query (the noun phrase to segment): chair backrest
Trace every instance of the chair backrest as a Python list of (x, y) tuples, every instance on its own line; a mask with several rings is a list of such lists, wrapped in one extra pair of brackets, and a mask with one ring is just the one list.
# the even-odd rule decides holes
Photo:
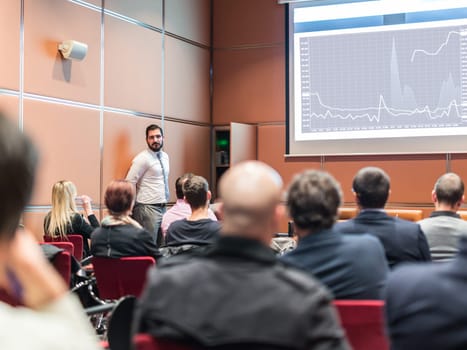
[(56, 269), (63, 278), (68, 286), (70, 285), (71, 279), (71, 256), (72, 256), (69, 251), (64, 250), (60, 252), (54, 257), (54, 258), (52, 263)]
[(71, 258), (73, 255), (73, 251), (74, 247), (72, 243), (68, 242), (41, 242), (40, 245), (52, 245), (63, 250), (59, 252), (53, 257), (52, 263), (55, 268), (63, 278), (68, 285), (70, 285), (71, 279)]
[(135, 335), (132, 340), (134, 350), (193, 350), (197, 347), (192, 347), (188, 345), (178, 343), (173, 341), (161, 339), (154, 338), (149, 334), (144, 333), (140, 333)]
[(348, 339), (351, 345), (354, 350), (389, 350), (389, 342), (385, 333), (384, 322), (384, 301), (378, 300), (335, 300), (334, 302), (341, 320), (341, 324), (345, 331)]
[(459, 214), (463, 220), (467, 220), (467, 211), (463, 210), (462, 211), (458, 211), (457, 214)]
[(66, 251), (70, 253), (71, 256), (74, 256), (74, 247), (73, 243), (69, 242), (61, 241), (56, 241), (51, 242), (46, 242), (46, 244), (50, 244)]
[(83, 244), (84, 246), (83, 240), (83, 236), (82, 236), (78, 234), (68, 234), (67, 237), (71, 243), (73, 243), (75, 248), (75, 252), (74, 255), (77, 260), (80, 261), (83, 259)]
[(423, 219), (423, 212), (422, 210), (412, 209), (385, 209), (385, 211), (388, 215), (411, 221), (416, 222), (422, 219)]
[(57, 237), (53, 238), (49, 236), (45, 235), (43, 237), (44, 242), (50, 243), (55, 242), (69, 242), (73, 244), (74, 245), (74, 249), (73, 256), (80, 262), (83, 258), (83, 245), (84, 245), (82, 236), (78, 234), (68, 234), (66, 238)]
[(141, 295), (146, 279), (147, 270), (155, 264), (155, 259), (149, 256), (139, 257), (125, 257), (121, 258), (95, 257), (91, 258), (93, 266), (100, 298), (103, 299), (110, 299), (114, 300), (127, 295), (133, 295), (137, 297)]
[(338, 220), (346, 220), (354, 218), (358, 213), (358, 209), (356, 208), (349, 208), (341, 207), (339, 208), (338, 209)]

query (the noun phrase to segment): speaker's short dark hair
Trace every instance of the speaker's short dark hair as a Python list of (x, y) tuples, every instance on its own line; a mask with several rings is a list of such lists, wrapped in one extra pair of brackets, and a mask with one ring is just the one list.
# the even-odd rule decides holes
[(290, 216), (293, 220), (295, 226), (299, 228), (308, 230), (315, 232), (332, 227), (337, 218), (338, 207), (340, 206), (342, 195), (340, 185), (329, 173), (315, 170), (309, 170), (295, 176), (290, 185), (287, 192), (287, 206)]
[(14, 235), (19, 223), (22, 212), (30, 199), (33, 188), (38, 157), (37, 152), (30, 139), (0, 113), (0, 191), (1, 195), (0, 206), (0, 239), (11, 239)]
[(149, 131), (156, 130), (160, 130), (162, 136), (164, 135), (163, 130), (159, 125), (155, 124), (153, 124), (149, 125), (146, 129), (146, 138), (148, 137)]
[(360, 205), (363, 208), (384, 208), (389, 195), (390, 185), (390, 178), (383, 170), (377, 167), (365, 167), (358, 171), (353, 180), (353, 190), (356, 194)]

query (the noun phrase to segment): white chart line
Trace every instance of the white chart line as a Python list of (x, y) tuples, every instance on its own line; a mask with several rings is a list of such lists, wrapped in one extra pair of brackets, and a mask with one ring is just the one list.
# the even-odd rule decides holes
[[(324, 119), (331, 118), (350, 119), (355, 120), (361, 118), (368, 118), (369, 122), (374, 121), (380, 122), (382, 109), (386, 111), (391, 115), (395, 117), (402, 116), (412, 116), (418, 114), (428, 114), (429, 118), (433, 120), (440, 119), (450, 115), (452, 110), (455, 109), (456, 115), (461, 119), (461, 114), (458, 107), (459, 107), (456, 100), (452, 100), (447, 107), (443, 108), (439, 107), (433, 110), (426, 106), (423, 108), (417, 108), (413, 110), (397, 109), (388, 107), (384, 99), (384, 95), (379, 96), (379, 107), (357, 108), (345, 108), (333, 107), (323, 104), (321, 99), (318, 93), (311, 93), (310, 96), (315, 96), (322, 107), (328, 110), (323, 114), (313, 112), (309, 116)], [(340, 114), (334, 114), (330, 111), (345, 112), (366, 112), (361, 114), (357, 114), (347, 113), (346, 115)], [(374, 113), (369, 113), (370, 110), (378, 111)]]
[(438, 55), (445, 46), (447, 46), (451, 36), (452, 35), (454, 34), (462, 36), (463, 35), (467, 35), (467, 32), (451, 31), (448, 34), (446, 39), (444, 43), (442, 43), (440, 47), (434, 52), (429, 52), (425, 50), (421, 49), (415, 49), (412, 54), (410, 61), (413, 63), (416, 53), (422, 53), (428, 56), (434, 56)]

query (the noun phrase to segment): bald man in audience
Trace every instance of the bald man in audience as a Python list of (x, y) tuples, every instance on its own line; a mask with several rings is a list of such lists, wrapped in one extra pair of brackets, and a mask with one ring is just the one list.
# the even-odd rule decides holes
[(391, 269), (400, 263), (414, 261), (431, 261), (431, 257), (426, 237), (418, 224), (395, 217), (389, 216), (384, 210), (390, 191), (390, 178), (382, 169), (375, 167), (366, 167), (358, 171), (353, 180), (353, 190), (356, 202), (360, 210), (359, 214), (355, 218), (342, 222), (336, 223), (335, 228), (338, 232), (357, 234), (368, 233), (378, 238), (383, 245), (388, 263)]
[(0, 243), (0, 296), (10, 295), (8, 299), (18, 301), (25, 307), (13, 307), (0, 300), (0, 349), (17, 350), (29, 349), (44, 350), (66, 349), (75, 350), (99, 350), (97, 338), (76, 296), (69, 293), (68, 288), (62, 278), (46, 260), (32, 234), (18, 228), (21, 214), (29, 200), (33, 189), (37, 160), (36, 150), (28, 138), (14, 125), (1, 115), (0, 116)]
[(283, 209), (280, 202), (282, 182), (278, 173), (264, 163), (252, 161), (239, 164), (229, 169), (222, 177), (219, 186), (222, 199), (223, 224), (220, 238), (207, 250), (191, 260), (172, 258), (151, 270), (146, 288), (136, 308), (134, 330), (138, 332), (147, 332), (156, 337), (174, 339), (208, 348), (227, 349), (349, 349), (332, 304), (330, 295), (318, 282), (302, 272), (279, 263), (269, 246), (272, 235), (277, 232)]
[(457, 212), (464, 201), (464, 184), (461, 178), (455, 173), (446, 173), (437, 180), (432, 191), (432, 199), (436, 208), (429, 217), (418, 222), (427, 238), (433, 261), (445, 261), (450, 260), (457, 254), (458, 250), (459, 238), (462, 236), (467, 236), (467, 222), (461, 219)]
[(378, 239), (368, 234), (356, 235), (341, 234), (333, 229), (342, 195), (339, 183), (328, 173), (314, 170), (310, 170), (296, 176), (289, 187), (287, 193), (287, 206), (290, 216), (293, 220), (295, 231), (299, 238), (298, 247), (281, 258), (283, 260), (303, 269), (318, 279), (328, 287), (336, 299), (382, 299), (384, 287), (389, 269), (382, 246)]

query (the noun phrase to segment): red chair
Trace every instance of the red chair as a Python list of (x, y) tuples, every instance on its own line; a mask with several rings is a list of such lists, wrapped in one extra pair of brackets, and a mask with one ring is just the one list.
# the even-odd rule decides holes
[(57, 254), (54, 258), (52, 263), (56, 269), (64, 279), (67, 285), (69, 286), (71, 281), (71, 256), (72, 256), (69, 252), (64, 250)]
[(134, 350), (193, 350), (198, 348), (184, 344), (182, 344), (169, 340), (157, 339), (148, 334), (142, 333), (135, 335), (132, 340)]
[(58, 242), (47, 242), (44, 244), (50, 244), (66, 251), (70, 253), (70, 256), (74, 256), (74, 247), (73, 243), (69, 242), (65, 242), (61, 241), (60, 242), (56, 241)]
[[(70, 286), (71, 276), (71, 254), (67, 250), (63, 250), (57, 254), (54, 258), (52, 263), (56, 270), (64, 279), (66, 284)], [(23, 305), (21, 300), (17, 299), (16, 297), (11, 295), (7, 292), (4, 289), (0, 288), (0, 301), (4, 302), (13, 306), (19, 306)], [(69, 244), (68, 248), (72, 248), (72, 243), (67, 243)]]
[(108, 300), (115, 300), (127, 295), (132, 295), (138, 297), (141, 293), (145, 284), (147, 271), (151, 266), (155, 265), (155, 259), (149, 256), (139, 257), (125, 257), (121, 258), (95, 257), (91, 257), (100, 298)]
[(335, 300), (334, 302), (341, 320), (341, 324), (346, 332), (347, 338), (354, 350), (389, 350), (389, 342), (385, 333), (384, 318), (384, 301), (378, 300)]
[(83, 245), (84, 245), (82, 236), (78, 234), (68, 234), (65, 238), (57, 237), (53, 238), (49, 236), (45, 235), (43, 237), (44, 242), (50, 243), (53, 242), (71, 242), (74, 246), (74, 251), (73, 256), (80, 262), (83, 258)]

